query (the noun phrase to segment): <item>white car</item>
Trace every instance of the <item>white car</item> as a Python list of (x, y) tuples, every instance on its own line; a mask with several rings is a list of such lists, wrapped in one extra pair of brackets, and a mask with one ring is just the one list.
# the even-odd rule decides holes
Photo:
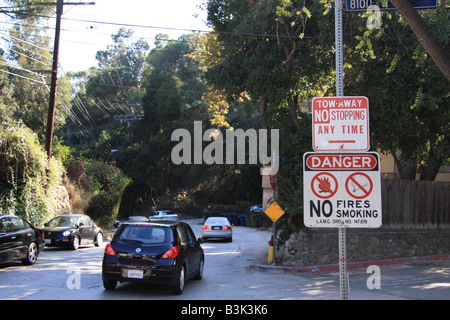
[(154, 214), (148, 217), (151, 219), (161, 219), (171, 221), (176, 221), (178, 220), (178, 216), (170, 210), (159, 210), (152, 213)]
[(202, 237), (205, 241), (210, 238), (221, 238), (230, 242), (232, 241), (232, 228), (229, 220), (225, 217), (209, 217), (205, 222), (202, 231)]

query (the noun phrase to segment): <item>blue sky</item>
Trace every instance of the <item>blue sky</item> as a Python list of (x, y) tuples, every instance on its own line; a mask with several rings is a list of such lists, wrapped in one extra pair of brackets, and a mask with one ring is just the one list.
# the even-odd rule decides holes
[[(62, 24), (60, 55), (60, 64), (65, 72), (85, 70), (92, 66), (96, 66), (95, 54), (99, 50), (105, 50), (106, 46), (112, 43), (111, 34), (115, 34), (122, 26), (117, 24), (139, 26), (147, 26), (147, 28), (131, 27), (135, 32), (137, 38), (144, 38), (153, 48), (154, 38), (159, 33), (168, 33), (171, 39), (176, 39), (183, 34), (192, 33), (188, 30), (209, 30), (205, 24), (206, 11), (197, 7), (204, 1), (199, 0), (95, 0), (96, 5), (72, 6), (65, 5)], [(106, 22), (107, 24), (80, 21), (85, 20), (99, 22)], [(48, 25), (53, 26), (55, 20), (51, 19)], [(54, 36), (54, 30), (50, 30), (50, 35)], [(172, 30), (163, 28), (184, 29), (182, 30)]]

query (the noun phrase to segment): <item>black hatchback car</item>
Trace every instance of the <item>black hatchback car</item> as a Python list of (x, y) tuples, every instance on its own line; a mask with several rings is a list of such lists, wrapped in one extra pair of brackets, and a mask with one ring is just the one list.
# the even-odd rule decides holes
[(174, 294), (181, 294), (184, 289), (185, 281), (191, 278), (199, 280), (203, 278), (204, 254), (202, 247), (203, 238), (197, 239), (189, 225), (183, 222), (158, 220), (149, 220), (145, 221), (128, 221), (121, 224), (110, 243), (106, 244), (102, 267), (102, 276), (105, 289), (110, 290), (115, 289), (117, 282), (139, 282), (161, 284), (170, 286)]
[(39, 254), (44, 250), (44, 239), (42, 230), (36, 228), (20, 217), (12, 215), (0, 216), (0, 263), (10, 262), (16, 260), (21, 260), (24, 265), (31, 265), (35, 263)]
[(103, 241), (103, 232), (101, 228), (97, 227), (93, 220), (89, 216), (81, 214), (69, 214), (55, 217), (47, 223), (45, 223), (45, 228), (43, 228), (46, 246), (54, 246), (65, 247), (77, 250), (80, 245), (89, 244), (93, 244), (96, 246), (101, 246)]

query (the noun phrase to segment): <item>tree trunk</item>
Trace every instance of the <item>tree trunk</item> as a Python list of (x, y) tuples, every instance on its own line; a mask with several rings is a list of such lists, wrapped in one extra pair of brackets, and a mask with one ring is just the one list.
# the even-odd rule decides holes
[(416, 176), (417, 166), (417, 161), (413, 160), (408, 160), (406, 161), (401, 159), (401, 155), (400, 157), (395, 150), (396, 149), (391, 149), (391, 153), (394, 159), (394, 161), (397, 167), (401, 179), (411, 180), (415, 180)]
[(261, 125), (262, 129), (267, 129), (266, 114), (267, 110), (267, 106), (268, 100), (267, 102), (267, 97), (263, 95), (261, 98), (261, 104), (259, 112), (260, 113), (261, 121)]
[(425, 164), (420, 167), (420, 180), (423, 180), (434, 181), (437, 175), (438, 174), (443, 162), (442, 160), (435, 156), (435, 151), (434, 153), (432, 149)]
[(300, 130), (300, 124), (298, 118), (298, 96), (292, 96), (287, 99), (289, 110), (290, 115), (293, 122), (297, 130)]

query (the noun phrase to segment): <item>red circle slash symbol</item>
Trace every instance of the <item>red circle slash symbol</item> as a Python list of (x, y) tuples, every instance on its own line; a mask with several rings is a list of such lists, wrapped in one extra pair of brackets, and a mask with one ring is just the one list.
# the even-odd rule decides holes
[(316, 196), (322, 199), (327, 199), (333, 197), (336, 193), (338, 189), (338, 183), (336, 178), (332, 174), (326, 173), (319, 173), (312, 179), (311, 184), (311, 189)]
[(373, 184), (371, 178), (367, 174), (360, 172), (352, 174), (347, 178), (346, 185), (346, 190), (348, 194), (352, 197), (356, 199), (362, 199), (368, 197), (371, 193), (373, 188)]

